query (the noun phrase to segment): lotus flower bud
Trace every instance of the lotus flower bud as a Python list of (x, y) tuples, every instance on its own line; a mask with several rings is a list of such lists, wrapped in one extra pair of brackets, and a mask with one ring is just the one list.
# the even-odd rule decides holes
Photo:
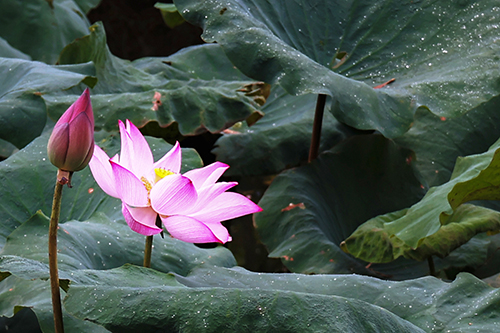
[(87, 88), (83, 93), (68, 109), (60, 118), (57, 122), (49, 139), (47, 148), (49, 160), (62, 171), (66, 171), (70, 173), (81, 170), (87, 166), (93, 154), (94, 146), (94, 118), (91, 103), (89, 89)]

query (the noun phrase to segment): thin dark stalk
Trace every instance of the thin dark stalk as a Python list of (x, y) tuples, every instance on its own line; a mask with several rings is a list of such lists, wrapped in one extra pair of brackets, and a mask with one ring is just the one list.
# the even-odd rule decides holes
[[(145, 248), (144, 255), (144, 259), (143, 266), (149, 268), (151, 267), (151, 261), (153, 242), (153, 236), (146, 236)], [(162, 227), (162, 223), (161, 218), (157, 214), (155, 225), (160, 228)], [(164, 237), (163, 232), (162, 230), (160, 234), (163, 239)]]
[(429, 271), (431, 276), (436, 276), (435, 266), (434, 263), (432, 256), (430, 256), (426, 259), (428, 259)]
[(146, 236), (145, 248), (144, 253), (144, 259), (143, 266), (149, 268), (151, 267), (151, 258), (152, 252), (153, 236)]
[(57, 232), (61, 206), (62, 192), (63, 185), (58, 180), (55, 186), (51, 216), (49, 228), (49, 239), (48, 243), (50, 280), (51, 284), (52, 300), (54, 323), (56, 333), (63, 333), (64, 330), (59, 284), (57, 258)]
[(322, 94), (319, 94), (317, 100), (315, 112), (311, 142), (309, 153), (308, 163), (317, 158), (319, 153), (320, 139), (321, 135), (322, 123), (324, 113), (324, 109), (326, 101), (326, 95)]

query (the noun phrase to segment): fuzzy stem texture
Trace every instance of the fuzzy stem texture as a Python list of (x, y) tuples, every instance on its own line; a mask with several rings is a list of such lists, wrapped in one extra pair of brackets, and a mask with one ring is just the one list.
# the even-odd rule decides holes
[(64, 333), (63, 319), (62, 312), (58, 273), (57, 258), (57, 234), (61, 205), (62, 191), (63, 185), (61, 182), (57, 181), (55, 186), (51, 216), (49, 228), (49, 238), (48, 242), (49, 260), (49, 266), (51, 287), (53, 311), (55, 330), (56, 333)]

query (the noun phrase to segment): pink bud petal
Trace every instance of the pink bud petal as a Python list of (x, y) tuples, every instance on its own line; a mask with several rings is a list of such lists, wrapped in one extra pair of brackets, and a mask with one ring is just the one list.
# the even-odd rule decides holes
[(196, 201), (198, 196), (196, 191), (190, 179), (179, 174), (173, 174), (166, 177), (157, 182), (151, 191), (150, 197), (151, 199), (151, 204), (154, 210), (160, 214), (165, 215), (169, 215), (180, 214), (184, 211), (189, 210)]
[(89, 162), (92, 156), (94, 147), (94, 129), (92, 124), (86, 113), (81, 113), (73, 119), (69, 126), (69, 145), (66, 160), (66, 165), (74, 171), (78, 171), (84, 168)]
[(191, 217), (179, 215), (173, 215), (175, 216), (161, 217), (163, 223), (168, 232), (175, 238), (186, 242), (195, 243), (210, 243), (212, 242), (225, 243), (231, 240), (231, 238), (226, 228), (220, 224), (207, 225)]
[(94, 119), (90, 99), (90, 95), (88, 87), (84, 92), (68, 109), (60, 118), (57, 122), (52, 133), (47, 146), (48, 155), (51, 162), (60, 169), (66, 171), (78, 171), (86, 167), (92, 157), (94, 146)]
[(54, 128), (48, 142), (47, 148), (49, 160), (51, 161), (51, 163), (59, 168), (65, 164), (69, 143), (69, 123), (62, 123), (55, 127)]
[(86, 114), (90, 121), (94, 124), (94, 118), (91, 105), (90, 94), (89, 88), (86, 88), (82, 94), (67, 110), (59, 119), (57, 123), (69, 123), (75, 119), (82, 112)]
[(127, 207), (127, 205), (122, 202), (122, 212), (124, 216), (127, 223), (132, 230), (142, 235), (149, 236), (160, 233), (163, 230), (155, 225), (156, 221), (157, 213), (153, 211), (150, 207), (140, 208), (135, 208)]

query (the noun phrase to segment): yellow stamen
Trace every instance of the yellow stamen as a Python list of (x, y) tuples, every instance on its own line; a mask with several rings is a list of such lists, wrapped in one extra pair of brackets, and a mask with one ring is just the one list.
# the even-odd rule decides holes
[(150, 205), (150, 192), (152, 188), (152, 186), (150, 182), (144, 177), (141, 177), (141, 181), (143, 182), (146, 189), (148, 193), (148, 202)]
[(175, 173), (171, 171), (166, 169), (160, 168), (156, 168), (154, 169), (155, 173), (155, 182), (157, 182), (167, 176), (172, 175)]

